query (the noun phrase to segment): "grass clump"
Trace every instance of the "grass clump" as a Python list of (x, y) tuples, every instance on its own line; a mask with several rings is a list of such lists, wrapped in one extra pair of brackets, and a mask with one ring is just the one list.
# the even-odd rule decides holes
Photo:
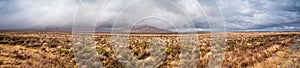
[(104, 48), (100, 47), (96, 47), (97, 52), (106, 52), (106, 50)]
[(69, 53), (68, 49), (64, 47), (60, 49), (62, 53), (66, 53), (65, 54)]
[(68, 40), (62, 40), (65, 42), (70, 43), (72, 41)]
[(234, 48), (236, 44), (237, 43), (232, 42), (229, 44), (229, 48), (230, 50), (234, 49)]
[(167, 53), (171, 53), (172, 51), (172, 49), (170, 48), (166, 48), (165, 51)]
[(148, 44), (149, 46), (149, 42), (139, 42), (135, 44), (137, 44), (138, 45), (143, 47), (141, 48), (145, 48), (143, 49), (148, 48), (149, 48)]
[(7, 36), (1, 36), (0, 34), (0, 40), (10, 38)]

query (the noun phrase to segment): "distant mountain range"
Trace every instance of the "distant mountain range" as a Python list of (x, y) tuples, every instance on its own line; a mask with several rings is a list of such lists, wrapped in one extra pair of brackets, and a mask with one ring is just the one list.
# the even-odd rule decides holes
[[(140, 25), (142, 26), (137, 26), (130, 28), (125, 28), (118, 30), (117, 30), (113, 32), (122, 33), (130, 33), (128, 32), (133, 33), (175, 33), (166, 29), (162, 29), (154, 26), (144, 25)], [(69, 32), (67, 31), (72, 31), (72, 27), (58, 28), (60, 27), (47, 27), (43, 28), (29, 29), (9, 29), (4, 31), (65, 31)], [(101, 29), (102, 28), (97, 28), (96, 26), (96, 32), (111, 32), (111, 30), (99, 31), (97, 31), (97, 29)]]
[(118, 31), (120, 32), (124, 32), (137, 33), (172, 33), (174, 32), (164, 29), (158, 28), (154, 26), (144, 25), (140, 26), (136, 26), (132, 28), (126, 28), (122, 30)]

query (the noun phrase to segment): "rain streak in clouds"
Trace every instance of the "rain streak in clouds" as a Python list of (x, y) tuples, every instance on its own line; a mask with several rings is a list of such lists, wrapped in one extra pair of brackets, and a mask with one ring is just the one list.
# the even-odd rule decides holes
[[(281, 31), (300, 30), (300, 0), (216, 0), (220, 8), (223, 13), (226, 25), (228, 30), (232, 30), (249, 31), (272, 31), (274, 30)], [(10, 30), (35, 29), (42, 30), (46, 29), (59, 30), (68, 30), (72, 29), (73, 20), (77, 8), (76, 7), (80, 5), (80, 0), (0, 0), (0, 30)], [(134, 2), (136, 0), (110, 0), (106, 8), (104, 7), (103, 16), (97, 24), (96, 30), (101, 31), (108, 31), (112, 28), (112, 24), (116, 18), (125, 7), (130, 3)], [(194, 26), (201, 31), (207, 31), (209, 28), (208, 24), (204, 16), (197, 8), (193, 0), (169, 0), (178, 5), (178, 7), (185, 11), (194, 23)], [(176, 14), (174, 11), (166, 10), (170, 8), (157, 8), (157, 13), (168, 16), (176, 18), (180, 14)], [(160, 23), (155, 23), (151, 24), (143, 23), (146, 25), (157, 26), (155, 27), (166, 29), (170, 29), (171, 26), (166, 24)], [(174, 27), (186, 28), (187, 30), (192, 27), (184, 27), (179, 25), (191, 24), (190, 23), (180, 22), (181, 23), (175, 22), (174, 24), (181, 24)], [(115, 25), (122, 28), (127, 26), (133, 23), (124, 23)], [(203, 10), (209, 10), (210, 6), (202, 6)], [(159, 2), (151, 2), (151, 3), (159, 5), (164, 4)], [(197, 2), (205, 3), (205, 0), (200, 0)], [(95, 7), (94, 5), (90, 7)], [(153, 0), (158, 1), (160, 0)], [(148, 9), (149, 10), (153, 9)]]

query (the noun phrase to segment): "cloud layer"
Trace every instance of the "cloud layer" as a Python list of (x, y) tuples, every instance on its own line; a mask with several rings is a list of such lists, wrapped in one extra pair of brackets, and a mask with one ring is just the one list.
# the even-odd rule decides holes
[(285, 29), (292, 30), (299, 30), (299, 26), (300, 22), (299, 23), (300, 17), (299, 13), (300, 11), (299, 0), (284, 0), (286, 1), (278, 0), (230, 0), (220, 0), (220, 2), (227, 24), (233, 26), (232, 29), (247, 29), (254, 30), (252, 29), (265, 30), (273, 30), (275, 29), (280, 30), (282, 29), (287, 30)]
[[(249, 30), (266, 31), (277, 30), (281, 31), (300, 30), (300, 1), (298, 0), (239, 0), (217, 0), (217, 2), (224, 15), (225, 22), (228, 30)], [(0, 0), (0, 30), (19, 29), (38, 29), (69, 30), (72, 28), (73, 20), (76, 11), (78, 7), (82, 1), (78, 0), (23, 0)], [(194, 25), (198, 31), (206, 31), (210, 28), (206, 19), (206, 18), (198, 8), (194, 0), (172, 0), (168, 1), (154, 0), (150, 0), (145, 2), (145, 6), (138, 6), (142, 8), (145, 7), (151, 7), (148, 9), (142, 9), (145, 11), (152, 11), (152, 13), (156, 13), (158, 15), (175, 18), (180, 18), (184, 16), (188, 16), (194, 24), (189, 23), (185, 22), (171, 22), (175, 27), (180, 28), (184, 30), (189, 30), (194, 26), (181, 26), (184, 25)], [(103, 12), (103, 16), (98, 20), (100, 20), (97, 24), (97, 31), (107, 31), (111, 30), (114, 21), (118, 16), (120, 14), (130, 14), (130, 12), (123, 12), (122, 10), (132, 3), (133, 3), (137, 0), (110, 0), (107, 5)], [(170, 29), (173, 27), (171, 25), (155, 20), (152, 21), (146, 21), (140, 24), (143, 25), (150, 25), (165, 29)], [(211, 6), (203, 6), (209, 1), (202, 0), (198, 0), (202, 5), (202, 9), (207, 11), (208, 14), (212, 12)], [(125, 22), (121, 23), (114, 24), (114, 28), (126, 28), (131, 22)], [(136, 15), (144, 14), (145, 15), (148, 13), (144, 12), (136, 12)], [(177, 6), (170, 4), (164, 5), (171, 2), (177, 5)], [(182, 15), (180, 10), (182, 10), (186, 14)], [(93, 5), (89, 5), (92, 7), (97, 7)], [(91, 14), (97, 14), (96, 12)], [(158, 23), (151, 23), (156, 22)]]

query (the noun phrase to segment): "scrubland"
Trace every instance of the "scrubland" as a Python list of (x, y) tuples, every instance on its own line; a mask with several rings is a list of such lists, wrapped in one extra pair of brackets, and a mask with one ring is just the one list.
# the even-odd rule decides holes
[[(227, 32), (226, 35), (226, 47), (222, 49), (225, 54), (222, 66), (224, 68), (300, 68), (300, 32)], [(74, 50), (72, 43), (72, 33), (68, 32), (0, 32), (0, 67), (59, 67), (57, 68), (66, 67), (77, 67), (73, 50)], [(158, 65), (158, 67), (166, 68), (173, 67), (177, 67), (180, 61), (179, 56), (181, 52), (180, 38), (178, 38), (178, 34), (130, 34), (128, 38), (128, 48), (131, 50), (132, 56), (140, 60), (144, 60), (151, 55), (149, 48), (150, 41), (156, 38), (162, 39), (163, 46), (168, 47), (165, 49), (166, 57), (161, 57), (164, 58), (163, 62)], [(111, 68), (123, 68), (124, 66), (119, 62), (114, 53), (115, 52), (112, 47), (111, 34), (109, 33), (95, 33), (95, 39), (96, 49), (98, 53), (97, 58), (101, 60), (104, 67)], [(197, 33), (198, 40), (192, 42), (198, 43), (200, 52), (197, 67), (201, 68), (205, 68), (207, 66), (210, 57), (212, 53), (210, 51), (212, 46), (210, 33)]]

